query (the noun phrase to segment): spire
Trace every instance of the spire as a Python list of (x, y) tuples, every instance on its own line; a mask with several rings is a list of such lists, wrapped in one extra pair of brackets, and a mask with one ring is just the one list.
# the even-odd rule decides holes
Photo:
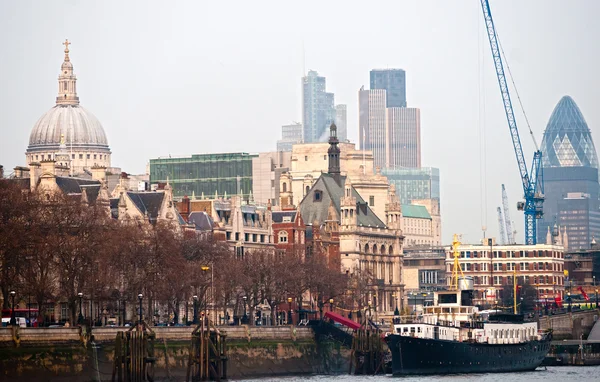
[(64, 52), (65, 54), (64, 61), (61, 66), (61, 71), (58, 79), (59, 85), (58, 94), (56, 100), (57, 105), (79, 105), (79, 99), (76, 90), (76, 77), (73, 73), (73, 66), (70, 61), (69, 52), (69, 46), (71, 43), (67, 40), (62, 44), (66, 46)]
[(339, 177), (340, 173), (340, 148), (338, 147), (337, 128), (333, 122), (330, 127), (330, 135), (329, 142), (330, 146), (328, 150), (328, 173), (335, 176)]

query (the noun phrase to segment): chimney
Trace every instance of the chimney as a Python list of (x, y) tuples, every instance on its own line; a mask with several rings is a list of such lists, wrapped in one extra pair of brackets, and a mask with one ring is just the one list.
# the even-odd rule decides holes
[(190, 212), (190, 200), (186, 194), (186, 196), (185, 195), (181, 201), (182, 202), (177, 203), (177, 209), (179, 213), (187, 223)]
[(41, 175), (50, 175), (55, 176), (55, 161), (50, 159), (48, 160), (44, 160), (40, 162), (41, 170)]
[(100, 166), (93, 166), (91, 169), (92, 175), (92, 179), (94, 180), (101, 181), (105, 181), (106, 179), (106, 167)]
[(30, 166), (30, 187), (31, 191), (35, 191), (40, 175), (41, 172), (39, 163), (31, 163)]

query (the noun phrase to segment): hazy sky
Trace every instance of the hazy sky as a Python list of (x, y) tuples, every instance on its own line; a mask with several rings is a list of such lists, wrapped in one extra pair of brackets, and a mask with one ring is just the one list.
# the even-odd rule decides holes
[[(524, 219), (514, 206), (523, 193), (491, 60), (478, 0), (434, 1), (50, 1), (0, 0), (0, 129), (0, 163), (8, 170), (24, 163), (29, 134), (37, 119), (54, 105), (59, 70), (64, 55), (62, 42), (68, 37), (81, 104), (97, 116), (106, 131), (113, 154), (112, 163), (130, 173), (143, 173), (149, 158), (168, 155), (215, 152), (257, 152), (274, 150), (283, 124), (301, 120), (301, 78), (303, 70), (314, 69), (327, 78), (327, 90), (335, 93), (336, 103), (348, 103), (348, 136), (355, 141), (358, 137), (358, 88), (369, 85), (369, 70), (376, 68), (404, 68), (407, 73), (407, 106), (421, 108), (423, 165), (440, 167), (444, 242), (448, 243), (453, 233), (462, 233), (464, 242), (477, 242), (481, 235), (482, 216), (487, 215), (488, 231), (497, 237), (496, 207), (500, 205), (500, 184), (507, 184), (512, 216), (522, 241)], [(597, 144), (600, 125), (600, 26), (594, 17), (600, 13), (600, 1), (490, 0), (495, 22), (526, 110), (538, 142), (555, 105), (563, 95), (571, 95), (582, 110)], [(522, 118), (518, 120), (527, 161), (531, 162), (533, 146)], [(481, 159), (485, 159), (485, 187), (481, 187)]]

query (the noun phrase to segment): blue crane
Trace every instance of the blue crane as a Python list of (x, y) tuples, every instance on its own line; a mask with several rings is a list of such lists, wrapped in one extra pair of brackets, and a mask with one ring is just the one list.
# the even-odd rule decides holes
[(525, 243), (528, 245), (534, 245), (537, 241), (537, 234), (536, 230), (537, 220), (543, 216), (543, 203), (544, 199), (543, 190), (543, 175), (541, 163), (542, 153), (537, 146), (534, 153), (533, 162), (530, 171), (528, 171), (524, 156), (510, 95), (503, 64), (501, 56), (501, 52), (488, 0), (480, 0), (496, 73), (502, 97), (505, 112), (519, 169), (523, 188), (525, 201), (517, 203), (517, 208), (524, 211), (525, 221)]

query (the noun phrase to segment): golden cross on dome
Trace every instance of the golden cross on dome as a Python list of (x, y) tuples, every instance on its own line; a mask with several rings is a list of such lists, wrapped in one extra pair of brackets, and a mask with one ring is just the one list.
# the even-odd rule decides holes
[(65, 44), (65, 53), (68, 53), (69, 52), (69, 48), (67, 47), (71, 44), (68, 40), (67, 38), (63, 44), (64, 46)]

